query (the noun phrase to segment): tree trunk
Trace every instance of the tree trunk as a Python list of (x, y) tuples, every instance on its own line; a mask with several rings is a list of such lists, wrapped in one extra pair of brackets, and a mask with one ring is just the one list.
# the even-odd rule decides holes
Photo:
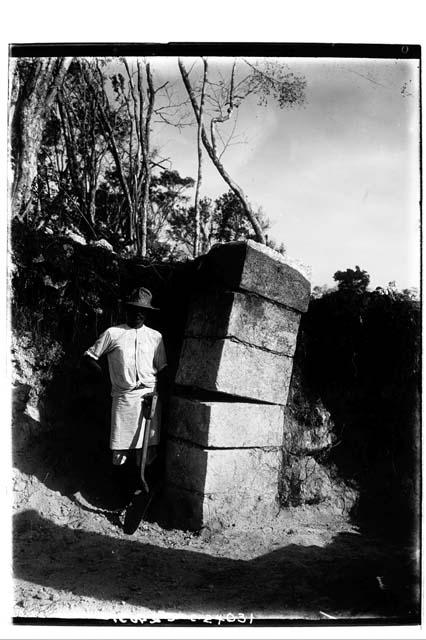
[(86, 171), (88, 174), (88, 210), (87, 215), (93, 227), (95, 224), (96, 202), (96, 195), (99, 169), (97, 156), (96, 155), (96, 148), (95, 127), (97, 106), (95, 99), (92, 102), (92, 117), (90, 129), (90, 152), (88, 161), (86, 165)]
[(150, 154), (150, 132), (151, 120), (154, 106), (155, 94), (152, 75), (149, 63), (145, 63), (145, 69), (147, 81), (147, 88), (148, 104), (145, 119), (143, 117), (143, 97), (142, 76), (139, 62), (138, 64), (138, 86), (140, 105), (140, 132), (142, 155), (142, 160), (144, 171), (144, 176), (140, 222), (140, 256), (145, 257), (147, 253), (147, 227), (149, 200), (151, 177)]
[[(88, 71), (88, 68), (83, 66), (83, 70), (87, 85), (92, 94), (97, 106), (97, 114), (103, 135), (114, 161), (117, 171), (120, 184), (121, 185), (128, 210), (128, 235), (131, 248), (136, 251), (137, 243), (136, 209), (128, 181), (125, 174), (125, 170), (111, 123), (109, 119), (109, 108), (107, 109), (105, 105), (109, 106), (109, 100), (104, 85), (104, 78), (98, 64), (96, 64), (98, 77), (95, 81), (95, 75), (91, 76)], [(98, 100), (94, 85), (96, 81), (103, 97), (103, 100)]]
[[(241, 187), (233, 180), (224, 167), (210, 141), (207, 134), (203, 123), (201, 121), (201, 136), (203, 144), (208, 154), (219, 173), (231, 189), (236, 195), (240, 201), (244, 211), (252, 226), (256, 236), (257, 241), (263, 244), (267, 244), (261, 227)], [(193, 108), (197, 123), (200, 123), (200, 116), (199, 109), (194, 92), (189, 79), (188, 74), (180, 58), (178, 62), (183, 81)]]
[(68, 161), (69, 172), (74, 191), (77, 198), (80, 209), (86, 213), (85, 209), (84, 186), (82, 182), (80, 173), (81, 169), (80, 164), (77, 159), (77, 153), (75, 140), (73, 134), (73, 126), (70, 119), (70, 115), (68, 111), (68, 107), (65, 100), (60, 91), (59, 90), (57, 97), (57, 101), (62, 127), (62, 129)]
[(98, 112), (100, 117), (100, 121), (105, 138), (108, 144), (117, 169), (119, 180), (124, 193), (129, 210), (129, 238), (134, 248), (137, 243), (136, 216), (136, 212), (124, 171), (123, 165), (118, 150), (117, 145), (112, 128), (104, 109), (102, 105), (98, 104)]
[(38, 59), (21, 59), (16, 62), (12, 78), (11, 121), (11, 158), (13, 169), (13, 179), (11, 195), (12, 216), (18, 216), (21, 220), (27, 215), (32, 201), (32, 186), (37, 173), (37, 160), (45, 123), (46, 114), (50, 108), (72, 59), (66, 58), (40, 58)]
[(205, 91), (205, 87), (208, 69), (208, 63), (207, 59), (203, 59), (204, 67), (203, 78), (200, 101), (199, 114), (197, 133), (197, 143), (198, 165), (197, 183), (196, 185), (194, 211), (195, 215), (194, 226), (195, 224), (194, 233), (194, 237), (193, 254), (194, 258), (197, 257), (200, 251), (200, 208), (199, 197), (202, 180), (202, 134), (203, 114)]

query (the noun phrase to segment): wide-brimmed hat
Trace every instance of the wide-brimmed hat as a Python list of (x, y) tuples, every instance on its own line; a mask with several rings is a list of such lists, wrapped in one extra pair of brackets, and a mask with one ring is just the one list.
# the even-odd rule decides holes
[(139, 287), (141, 288), (134, 289), (128, 296), (124, 298), (123, 302), (125, 305), (129, 305), (149, 309), (156, 310), (160, 310), (156, 307), (152, 306), (151, 302), (152, 300), (152, 295), (150, 291), (143, 287)]

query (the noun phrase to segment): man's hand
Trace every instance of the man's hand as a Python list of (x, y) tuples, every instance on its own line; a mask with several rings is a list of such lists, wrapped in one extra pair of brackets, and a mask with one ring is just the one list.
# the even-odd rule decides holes
[(95, 359), (86, 354), (82, 356), (82, 365), (86, 371), (87, 371), (98, 376), (103, 376), (103, 373), (102, 368)]
[(154, 392), (146, 393), (143, 397), (143, 414), (146, 419), (148, 419), (150, 415), (151, 411), (152, 401), (154, 396)]

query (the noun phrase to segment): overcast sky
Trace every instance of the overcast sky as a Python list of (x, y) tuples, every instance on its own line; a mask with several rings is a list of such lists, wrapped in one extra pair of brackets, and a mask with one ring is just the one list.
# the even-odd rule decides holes
[[(311, 266), (313, 285), (332, 284), (334, 271), (358, 265), (370, 273), (372, 286), (384, 286), (395, 280), (398, 288), (419, 286), (419, 186), (418, 61), (321, 58), (280, 59), (294, 71), (304, 74), (307, 82), (306, 103), (301, 107), (280, 110), (277, 105), (258, 107), (253, 99), (239, 108), (237, 131), (241, 144), (228, 148), (222, 162), (235, 180), (240, 184), (255, 207), (261, 207), (271, 222), (270, 237), (285, 244), (289, 255)], [(162, 154), (171, 158), (173, 165), (182, 175), (196, 177), (195, 127), (180, 131), (164, 125), (155, 129), (154, 143), (160, 146)], [(227, 187), (206, 155), (204, 165), (203, 195), (214, 197), (226, 191)], [(176, 91), (181, 91), (176, 58), (153, 61), (157, 81), (176, 76)], [(225, 59), (209, 59), (212, 70), (219, 65), (224, 74), (229, 73), (230, 61)]]

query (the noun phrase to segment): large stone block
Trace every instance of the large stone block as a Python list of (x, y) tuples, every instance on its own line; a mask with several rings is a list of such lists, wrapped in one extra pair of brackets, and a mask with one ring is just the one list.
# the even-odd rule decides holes
[(282, 405), (286, 405), (292, 370), (292, 358), (284, 355), (280, 355), (230, 339), (219, 340), (204, 338), (185, 338), (182, 349), (176, 379), (177, 384), (197, 387), (211, 391), (216, 391), (238, 396)]
[(247, 526), (254, 529), (264, 526), (265, 522), (274, 520), (279, 512), (278, 495), (264, 496), (260, 499), (251, 500), (238, 492), (226, 494), (204, 494), (167, 484), (165, 488), (162, 498), (164, 508), (167, 513), (168, 526), (185, 530), (198, 531), (204, 527), (214, 530), (218, 530), (223, 527), (234, 527), (247, 530)]
[(210, 282), (216, 282), (222, 286), (234, 289), (241, 289), (257, 293), (264, 297), (278, 302), (298, 311), (305, 312), (308, 308), (310, 293), (310, 283), (300, 271), (286, 263), (284, 257), (264, 245), (248, 240), (215, 245), (205, 257), (203, 268), (206, 275)]
[(169, 439), (167, 443), (166, 464), (166, 479), (168, 483), (193, 491), (207, 494), (226, 494), (230, 492), (243, 496), (259, 499), (266, 495), (275, 496), (278, 485), (278, 476), (282, 462), (282, 452), (279, 447), (261, 448), (226, 449), (209, 449), (186, 442)]
[(227, 524), (246, 521), (255, 515), (270, 516), (277, 509), (278, 491), (278, 476), (281, 468), (282, 454), (280, 448), (214, 449), (207, 449), (179, 441), (169, 440), (167, 446), (166, 471), (166, 485), (169, 491), (177, 491), (186, 505), (182, 513), (180, 526), (188, 528), (198, 528), (209, 522), (218, 521), (222, 524)]
[(232, 337), (250, 344), (286, 355), (293, 356), (296, 346), (297, 335), (300, 319), (300, 313), (292, 310), (253, 294), (237, 292), (216, 290), (211, 292), (201, 293), (191, 304), (188, 311), (188, 317), (185, 335), (189, 337), (210, 337), (219, 338)]
[(279, 405), (231, 402), (203, 401), (175, 396), (171, 398), (169, 414), (168, 434), (177, 437), (191, 441), (203, 447), (252, 447), (281, 446), (283, 438), (284, 407)]

